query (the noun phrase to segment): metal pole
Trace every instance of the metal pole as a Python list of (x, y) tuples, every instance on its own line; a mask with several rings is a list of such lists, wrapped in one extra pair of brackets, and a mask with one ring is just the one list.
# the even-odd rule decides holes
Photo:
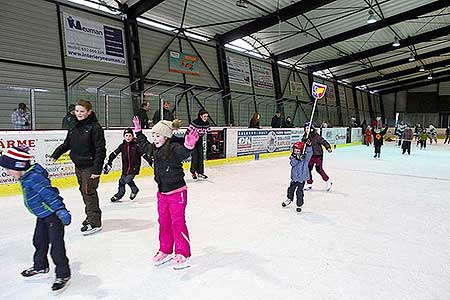
[(105, 124), (107, 131), (109, 128), (109, 95), (105, 95), (105, 118), (106, 124)]
[(101, 84), (100, 86), (96, 87), (96, 111), (99, 112), (99, 93), (100, 89), (104, 87), (108, 84), (120, 76), (116, 76), (107, 81)]
[(31, 110), (32, 110), (31, 114), (32, 118), (31, 123), (31, 130), (36, 130), (36, 106), (35, 95), (35, 91), (32, 87), (32, 89), (30, 89), (30, 94)]
[[(309, 137), (309, 135), (311, 131), (312, 123), (316, 107), (318, 100), (316, 97), (315, 99), (312, 111), (311, 116), (309, 123), (309, 126), (307, 127), (306, 138), (307, 140)], [(306, 150), (306, 147), (304, 147), (303, 152), (304, 154)]]
[[(193, 86), (189, 88), (184, 90), (181, 92), (175, 95), (175, 112), (179, 112), (178, 111), (177, 109), (178, 105), (177, 97), (186, 93), (195, 88), (197, 86)], [(192, 107), (192, 102), (191, 105)]]

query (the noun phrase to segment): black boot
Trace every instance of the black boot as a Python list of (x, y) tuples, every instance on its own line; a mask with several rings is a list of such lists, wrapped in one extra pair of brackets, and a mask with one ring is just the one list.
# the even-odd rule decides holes
[(70, 277), (67, 277), (63, 278), (56, 278), (56, 279), (52, 286), (52, 291), (57, 292), (61, 292), (66, 286), (67, 288), (68, 283), (70, 279)]

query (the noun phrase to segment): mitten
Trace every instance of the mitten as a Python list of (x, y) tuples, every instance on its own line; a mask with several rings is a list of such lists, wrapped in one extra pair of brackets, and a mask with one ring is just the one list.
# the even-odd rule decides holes
[(111, 164), (107, 163), (107, 165), (106, 163), (103, 169), (103, 172), (105, 175), (109, 173), (112, 168)]
[(60, 209), (55, 212), (58, 217), (62, 222), (65, 225), (69, 225), (71, 222), (71, 216), (70, 212), (66, 209)]
[(134, 118), (133, 116), (134, 132), (136, 133), (142, 131), (141, 124), (139, 119), (136, 115)]
[(184, 146), (188, 149), (190, 150), (194, 149), (196, 143), (199, 139), (199, 136), (196, 130), (195, 129), (190, 127), (188, 130), (186, 135), (185, 138)]

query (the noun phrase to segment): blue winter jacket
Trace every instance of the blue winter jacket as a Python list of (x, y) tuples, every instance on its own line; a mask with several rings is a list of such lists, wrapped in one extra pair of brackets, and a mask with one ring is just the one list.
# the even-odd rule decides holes
[(40, 164), (36, 163), (29, 168), (19, 180), (22, 187), (24, 199), (24, 203), (28, 210), (38, 218), (44, 218), (61, 209), (65, 209), (65, 206), (63, 202), (63, 198), (59, 195), (59, 190), (51, 185), (48, 175), (48, 173)]
[(307, 147), (306, 150), (306, 157), (303, 159), (298, 159), (291, 155), (290, 158), (290, 163), (292, 167), (291, 170), (291, 180), (297, 182), (303, 182), (307, 181), (310, 177), (309, 171), (308, 164), (313, 154), (313, 152), (312, 147)]

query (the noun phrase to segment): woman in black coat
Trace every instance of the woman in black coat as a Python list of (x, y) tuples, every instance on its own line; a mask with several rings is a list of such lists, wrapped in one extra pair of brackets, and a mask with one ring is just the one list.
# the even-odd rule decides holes
[(204, 173), (203, 145), (203, 137), (210, 129), (210, 124), (208, 120), (209, 115), (207, 111), (201, 108), (198, 114), (198, 118), (192, 121), (189, 127), (197, 130), (200, 136), (200, 137), (196, 143), (191, 156), (191, 162), (190, 171), (194, 180), (200, 179), (204, 179), (208, 178)]

